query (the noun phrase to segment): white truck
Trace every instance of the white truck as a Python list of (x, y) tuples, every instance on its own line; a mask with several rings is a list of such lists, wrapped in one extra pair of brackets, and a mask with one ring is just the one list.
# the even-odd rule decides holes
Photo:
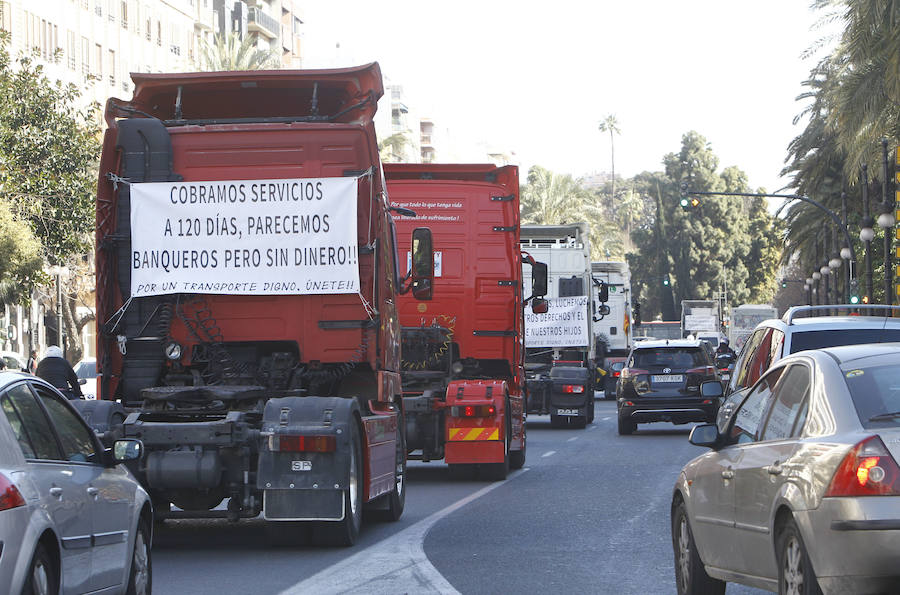
[(682, 313), (681, 317), (683, 337), (692, 336), (699, 339), (707, 340), (714, 349), (718, 346), (720, 340), (723, 336), (720, 331), (721, 325), (721, 319), (719, 311), (719, 302), (715, 300), (682, 300)]
[[(595, 293), (591, 275), (590, 248), (587, 223), (581, 222), (563, 225), (522, 225), (520, 233), (521, 249), (538, 261), (548, 264), (548, 290), (546, 296), (550, 310), (545, 314), (525, 313), (527, 413), (550, 414), (552, 426), (557, 427), (571, 423), (579, 428), (593, 421), (594, 405), (593, 392), (595, 369), (595, 352), (591, 293)], [(574, 403), (571, 396), (555, 395), (550, 375), (551, 368), (572, 367), (584, 368), (588, 376), (588, 384), (580, 403)], [(531, 266), (523, 266), (523, 291), (528, 292), (531, 285)]]
[(729, 330), (729, 339), (731, 348), (739, 353), (743, 347), (748, 337), (759, 323), (765, 320), (778, 318), (777, 308), (766, 304), (745, 304), (736, 307), (731, 310)]
[(592, 312), (593, 332), (596, 350), (598, 343), (604, 344), (606, 356), (623, 357), (628, 355), (633, 342), (630, 270), (627, 262), (607, 261), (591, 263), (592, 281), (595, 286), (601, 282), (605, 283), (608, 289), (608, 300), (604, 303), (610, 310), (605, 316), (597, 292), (591, 292), (593, 304)]

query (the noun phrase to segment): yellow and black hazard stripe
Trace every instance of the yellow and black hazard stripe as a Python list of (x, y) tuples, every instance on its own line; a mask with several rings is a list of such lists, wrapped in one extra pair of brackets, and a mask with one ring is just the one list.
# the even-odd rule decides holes
[(487, 428), (480, 428), (463, 427), (459, 428), (448, 428), (448, 440), (453, 441), (466, 441), (489, 440), (499, 440), (499, 428), (495, 427)]

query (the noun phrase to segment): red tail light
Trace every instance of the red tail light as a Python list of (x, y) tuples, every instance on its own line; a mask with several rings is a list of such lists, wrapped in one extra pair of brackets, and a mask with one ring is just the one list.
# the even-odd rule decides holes
[(687, 374), (692, 374), (706, 376), (714, 376), (716, 371), (715, 366), (705, 366), (703, 367), (694, 368), (686, 371)]
[(492, 405), (469, 405), (465, 406), (455, 406), (451, 408), (451, 416), (456, 417), (464, 417), (468, 418), (475, 417), (490, 417), (495, 415), (497, 409)]
[(620, 376), (620, 372), (618, 371), (614, 372), (613, 373), (613, 377), (618, 377)]
[(4, 475), (0, 473), (0, 511), (20, 507), (25, 505), (25, 501), (21, 494), (14, 484)]
[(294, 435), (274, 435), (270, 437), (270, 450), (281, 452), (332, 452), (336, 450), (336, 437), (333, 435), (314, 435), (310, 436)]
[(900, 469), (878, 436), (873, 436), (860, 442), (846, 455), (836, 471), (826, 492), (825, 497), (900, 495)]
[(563, 385), (561, 390), (565, 393), (572, 393), (579, 394), (584, 392), (584, 385)]

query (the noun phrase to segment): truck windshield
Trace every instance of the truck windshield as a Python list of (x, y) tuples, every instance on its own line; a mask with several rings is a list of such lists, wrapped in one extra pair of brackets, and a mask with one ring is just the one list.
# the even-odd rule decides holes
[(795, 353), (800, 351), (846, 345), (853, 345), (871, 343), (900, 342), (900, 329), (892, 328), (849, 329), (845, 327), (828, 330), (823, 330), (795, 332), (791, 335), (790, 353)]

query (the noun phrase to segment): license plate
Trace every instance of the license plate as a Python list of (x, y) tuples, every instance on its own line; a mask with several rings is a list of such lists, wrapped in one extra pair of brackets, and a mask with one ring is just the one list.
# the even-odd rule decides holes
[(731, 376), (731, 374), (729, 373), (722, 373), (721, 375), (721, 379), (724, 380), (730, 380)]
[(654, 383), (668, 383), (683, 382), (683, 375), (652, 375), (650, 380)]
[(579, 413), (578, 409), (558, 409), (557, 411), (557, 415), (564, 416), (577, 416), (580, 414)]
[(291, 470), (295, 472), (307, 471), (311, 471), (312, 467), (311, 461), (303, 460), (292, 460), (291, 463)]

